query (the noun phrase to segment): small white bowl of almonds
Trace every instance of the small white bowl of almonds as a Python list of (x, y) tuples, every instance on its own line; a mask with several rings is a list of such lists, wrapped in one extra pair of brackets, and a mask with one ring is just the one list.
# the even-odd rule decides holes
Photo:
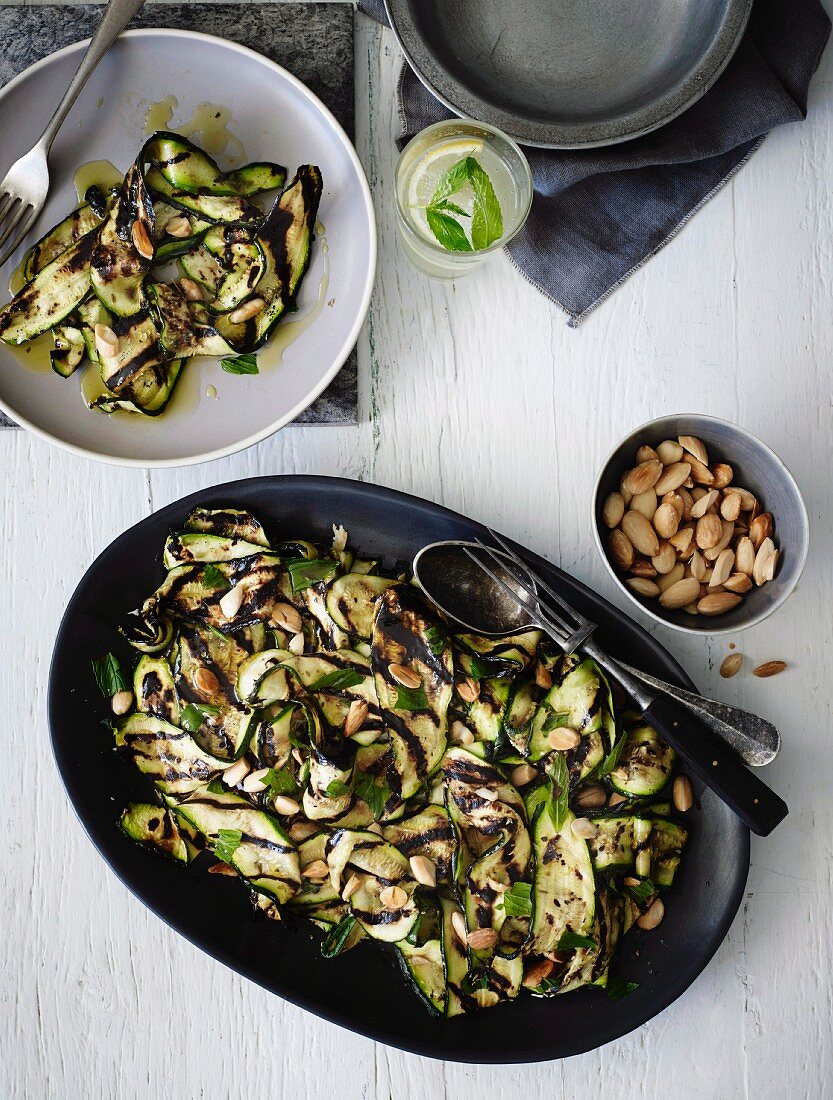
[(716, 418), (695, 414), (663, 417), (639, 427), (617, 446), (603, 465), (594, 496), (594, 532), (598, 548), (612, 575), (632, 600), (658, 621), (692, 633), (723, 634), (738, 631), (762, 620), (783, 603), (796, 585), (805, 564), (809, 542), (809, 522), (802, 496), (789, 470), (767, 446), (740, 427)]

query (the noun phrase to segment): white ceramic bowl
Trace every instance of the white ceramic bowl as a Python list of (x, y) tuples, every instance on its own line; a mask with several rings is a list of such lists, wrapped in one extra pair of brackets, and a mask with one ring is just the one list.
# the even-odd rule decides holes
[[(654, 620), (691, 634), (719, 635), (737, 632), (763, 620), (781, 606), (794, 589), (804, 568), (809, 547), (809, 520), (801, 493), (791, 473), (771, 449), (743, 428), (718, 418), (697, 414), (677, 414), (650, 421), (636, 429), (614, 447), (602, 466), (593, 495), (593, 531), (597, 547), (612, 577), (629, 599)], [(625, 584), (623, 575), (614, 569), (608, 556), (606, 543), (609, 532), (602, 519), (602, 509), (607, 495), (618, 488), (622, 474), (635, 465), (635, 452), (642, 443), (654, 446), (667, 439), (676, 440), (679, 435), (691, 435), (703, 440), (711, 462), (724, 461), (733, 467), (735, 484), (750, 490), (773, 516), (775, 542), (780, 552), (779, 564), (773, 580), (750, 591), (735, 609), (716, 617), (692, 616), (681, 610), (664, 610), (656, 600), (638, 596)]]
[[(330, 383), (353, 348), (368, 308), (376, 263), (376, 231), (370, 191), (353, 145), (326, 106), (295, 77), (265, 57), (231, 42), (189, 31), (157, 29), (126, 32), (106, 55), (70, 113), (54, 145), (50, 161), (52, 188), (44, 211), (25, 245), (2, 273), (6, 281), (27, 247), (75, 206), (74, 172), (84, 162), (105, 159), (124, 171), (135, 158), (146, 136), (143, 132), (148, 105), (174, 95), (177, 105), (169, 129), (185, 124), (202, 103), (216, 104), (232, 112), (228, 128), (242, 142), (247, 160), (277, 160), (292, 172), (299, 163), (317, 163), (324, 179), (319, 218), (325, 230), (313, 246), (312, 259), (298, 298), (299, 311), (281, 324), (290, 325), (315, 308), (322, 293), (320, 314), (285, 350), (279, 363), (263, 367), (257, 377), (224, 374), (216, 360), (199, 359), (188, 364), (168, 410), (158, 418), (120, 414), (110, 417), (86, 409), (77, 376), (64, 381), (50, 371), (36, 372), (22, 365), (18, 356), (0, 344), (0, 408), (24, 427), (69, 450), (103, 461), (132, 466), (180, 466), (226, 456), (266, 438), (302, 412)], [(43, 59), (18, 76), (0, 92), (0, 179), (13, 161), (33, 144), (71, 79), (87, 43), (76, 43)]]

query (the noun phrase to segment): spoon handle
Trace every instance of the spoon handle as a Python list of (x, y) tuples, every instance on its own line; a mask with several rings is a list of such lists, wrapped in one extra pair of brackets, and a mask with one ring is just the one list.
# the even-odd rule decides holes
[(647, 685), (673, 698), (694, 715), (715, 734), (723, 739), (748, 765), (756, 767), (768, 764), (777, 756), (781, 745), (780, 733), (774, 725), (755, 714), (719, 701), (707, 698), (661, 680), (619, 660), (619, 665)]

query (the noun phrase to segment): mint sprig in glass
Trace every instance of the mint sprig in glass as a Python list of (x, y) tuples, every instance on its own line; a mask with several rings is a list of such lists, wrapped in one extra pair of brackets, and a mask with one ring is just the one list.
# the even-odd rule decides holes
[(435, 124), (418, 134), (402, 152), (397, 168), (396, 191), (399, 226), (403, 247), (410, 260), (424, 272), (435, 277), (456, 278), (478, 267), (487, 256), (507, 243), (521, 228), (529, 211), (532, 195), (532, 183), (528, 163), (516, 144), (495, 128), (470, 120), (455, 119)]

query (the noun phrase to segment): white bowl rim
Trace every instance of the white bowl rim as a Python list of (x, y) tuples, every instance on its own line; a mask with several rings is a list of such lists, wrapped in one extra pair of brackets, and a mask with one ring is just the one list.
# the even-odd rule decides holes
[[(298, 78), (277, 63), (254, 50), (218, 36), (196, 31), (164, 28), (143, 28), (126, 31), (119, 37), (134, 39), (170, 36), (221, 45), (261, 64), (290, 83), (319, 110), (343, 144), (356, 172), (368, 222), (369, 263), (359, 309), (356, 318), (331, 367), (317, 385), (289, 411), (265, 428), (239, 441), (217, 449), (180, 458), (156, 459), (142, 459), (116, 454), (102, 454), (66, 440), (38, 426), (0, 398), (0, 408), (21, 427), (64, 450), (85, 458), (111, 465), (138, 468), (179, 468), (227, 457), (253, 446), (274, 434), (296, 418), (327, 388), (344, 364), (356, 342), (367, 315), (375, 279), (377, 259), (377, 233), (373, 203), (365, 172), (355, 148), (343, 128), (323, 102)], [(85, 50), (91, 39), (87, 38), (56, 50), (22, 71), (0, 90), (0, 102), (25, 79), (64, 55)]]
[[(747, 429), (733, 422), (707, 414), (695, 413), (669, 413), (652, 419), (626, 433), (607, 454), (599, 469), (591, 500), (592, 531), (597, 549), (609, 573), (630, 601), (653, 620), (672, 629), (698, 637), (723, 636), (740, 632), (760, 623), (781, 607), (797, 587), (805, 567), (809, 551), (809, 517), (802, 493), (791, 471), (771, 447)], [(779, 469), (794, 489), (800, 508), (802, 535), (800, 556), (795, 577), (791, 585), (767, 608), (761, 610), (747, 621), (727, 627), (710, 627), (717, 620), (709, 618), (709, 629), (691, 627), (674, 622), (655, 612), (635, 596), (614, 570), (605, 550), (597, 518), (597, 508), (602, 478), (627, 437), (642, 432), (648, 432), (661, 422), (674, 419), (695, 421), (727, 427), (743, 436), (762, 449), (774, 466)]]

